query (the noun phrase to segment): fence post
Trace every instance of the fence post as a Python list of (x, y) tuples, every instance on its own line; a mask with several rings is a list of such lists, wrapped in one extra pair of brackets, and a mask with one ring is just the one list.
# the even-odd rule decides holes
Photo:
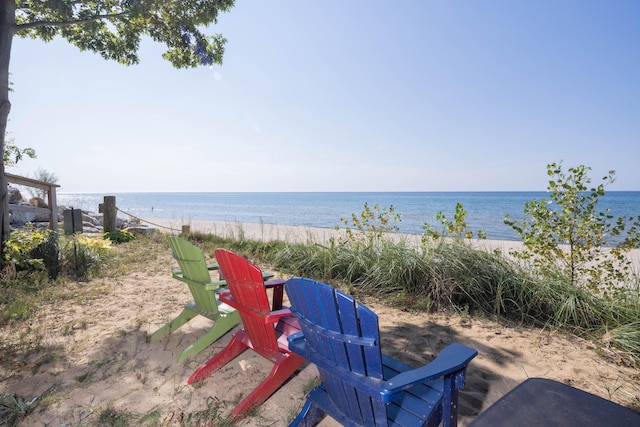
[(103, 232), (112, 232), (116, 231), (116, 218), (117, 214), (116, 203), (116, 196), (104, 196), (104, 203), (102, 204), (103, 222)]

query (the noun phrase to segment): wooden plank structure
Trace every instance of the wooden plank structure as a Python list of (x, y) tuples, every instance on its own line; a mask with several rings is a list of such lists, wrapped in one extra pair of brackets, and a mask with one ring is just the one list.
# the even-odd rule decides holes
[(56, 189), (60, 187), (59, 185), (7, 173), (4, 174), (8, 183), (41, 189), (47, 192), (47, 208), (33, 207), (9, 204), (9, 211), (33, 212), (36, 213), (48, 214), (49, 222), (49, 228), (55, 231), (59, 230), (58, 229), (57, 202), (56, 199)]

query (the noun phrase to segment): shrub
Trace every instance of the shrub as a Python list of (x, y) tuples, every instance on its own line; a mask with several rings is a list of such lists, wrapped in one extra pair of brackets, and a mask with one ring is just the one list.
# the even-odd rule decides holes
[(102, 235), (104, 239), (108, 239), (117, 244), (120, 243), (125, 243), (131, 241), (135, 239), (135, 235), (127, 230), (118, 230), (110, 232), (106, 232)]
[[(340, 222), (346, 226), (344, 236), (339, 237), (338, 244), (349, 245), (362, 248), (371, 247), (382, 242), (383, 237), (388, 233), (398, 232), (398, 226), (395, 224), (401, 221), (401, 215), (397, 214), (392, 204), (389, 208), (382, 208), (377, 204), (372, 207), (366, 202), (363, 210), (360, 214), (352, 213), (350, 220), (346, 218), (340, 218)], [(337, 225), (334, 229), (339, 230), (341, 226)]]
[(94, 238), (76, 234), (65, 244), (62, 253), (62, 267), (65, 274), (76, 278), (80, 280), (84, 280), (88, 279), (91, 273), (98, 270), (104, 257), (112, 253), (113, 249), (110, 240), (106, 240), (96, 237)]
[(40, 246), (44, 244), (53, 234), (51, 230), (47, 229), (37, 229), (28, 224), (25, 228), (19, 229), (12, 231), (9, 239), (5, 242), (4, 259), (5, 264), (13, 263), (18, 271), (31, 270), (41, 270), (45, 268), (44, 260), (40, 257), (34, 256), (34, 254)]
[[(532, 261), (537, 272), (543, 276), (561, 275), (572, 284), (578, 286), (586, 286), (593, 291), (611, 294), (617, 293), (618, 287), (628, 281), (632, 272), (632, 264), (625, 254), (640, 244), (640, 218), (613, 218), (608, 209), (601, 211), (596, 210), (599, 198), (605, 195), (604, 187), (615, 181), (615, 171), (611, 171), (602, 179), (603, 183), (594, 188), (589, 188), (590, 179), (587, 172), (591, 169), (582, 165), (568, 169), (568, 173), (563, 172), (561, 164), (553, 163), (547, 166), (547, 174), (551, 177), (548, 188), (550, 201), (544, 198), (525, 203), (524, 213), (529, 216), (520, 222), (512, 221), (506, 216), (504, 222), (515, 230), (520, 236), (525, 246), (524, 250), (511, 252), (518, 258)], [(625, 237), (621, 242), (619, 236), (623, 234), (627, 225), (631, 225)]]
[[(426, 223), (423, 224), (424, 233), (422, 239), (423, 245), (427, 244), (430, 239), (436, 240), (445, 237), (452, 237), (458, 239), (473, 239), (473, 232), (467, 229), (466, 219), (467, 213), (462, 203), (457, 203), (453, 221), (450, 220), (439, 210), (436, 215), (436, 220), (440, 222), (443, 226), (443, 231), (439, 232), (433, 229), (430, 224)], [(479, 230), (477, 236), (480, 239), (486, 239), (486, 232)]]

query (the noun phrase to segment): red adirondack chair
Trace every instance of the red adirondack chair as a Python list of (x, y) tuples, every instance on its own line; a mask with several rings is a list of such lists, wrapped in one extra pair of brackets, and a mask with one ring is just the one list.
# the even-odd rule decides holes
[[(276, 280), (264, 281), (261, 270), (244, 258), (224, 249), (216, 249), (215, 257), (230, 291), (219, 293), (219, 300), (238, 310), (244, 327), (234, 333), (228, 345), (214, 357), (199, 367), (188, 380), (189, 384), (202, 380), (249, 348), (275, 364), (272, 370), (266, 379), (237, 405), (231, 414), (234, 421), (244, 418), (249, 411), (261, 404), (283, 384), (304, 362), (303, 358), (289, 351), (287, 337), (300, 331), (298, 322), (287, 307), (283, 307), (284, 280)], [(270, 306), (266, 289), (273, 289), (272, 306)]]

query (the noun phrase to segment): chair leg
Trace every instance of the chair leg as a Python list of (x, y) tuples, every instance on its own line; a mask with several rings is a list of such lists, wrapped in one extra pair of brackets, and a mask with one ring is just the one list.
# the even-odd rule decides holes
[(307, 400), (301, 411), (298, 415), (289, 425), (289, 427), (312, 427), (316, 426), (325, 415), (324, 411), (323, 411), (314, 404), (311, 401)]
[(454, 387), (453, 378), (453, 374), (451, 374), (444, 376), (444, 382), (443, 389), (444, 393), (443, 398), (443, 410), (442, 423), (443, 427), (457, 427), (458, 390)]
[(276, 391), (306, 360), (297, 355), (290, 353), (287, 357), (278, 364), (275, 364), (267, 378), (260, 384), (235, 407), (231, 413), (231, 418), (235, 423), (245, 418), (252, 409), (260, 405)]
[(244, 332), (241, 330), (235, 333), (228, 345), (212, 358), (196, 369), (189, 378), (187, 382), (190, 384), (204, 380), (204, 379), (236, 357), (249, 347), (234, 336), (239, 332)]
[(173, 332), (181, 327), (194, 318), (199, 314), (185, 307), (181, 313), (177, 317), (170, 321), (153, 333), (149, 338), (149, 342), (153, 342), (168, 336)]
[(222, 317), (217, 320), (209, 331), (195, 342), (186, 348), (178, 358), (176, 362), (181, 362), (185, 357), (197, 354), (209, 346), (233, 328), (240, 322), (240, 318), (238, 312), (233, 312), (225, 317)]

